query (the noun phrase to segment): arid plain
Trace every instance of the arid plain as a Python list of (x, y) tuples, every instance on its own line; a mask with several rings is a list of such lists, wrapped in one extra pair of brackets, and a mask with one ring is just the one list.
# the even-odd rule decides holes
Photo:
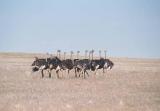
[[(88, 71), (90, 76), (85, 79), (81, 78), (74, 78), (74, 70), (68, 75), (65, 71), (62, 78), (58, 79), (57, 78), (54, 70), (52, 73), (52, 78), (49, 78), (47, 72), (45, 72), (45, 77), (41, 78), (40, 72), (32, 73), (31, 69), (31, 65), (33, 61), (35, 56), (41, 57), (45, 55), (38, 54), (12, 53), (0, 53), (0, 111), (160, 111), (160, 59), (144, 59), (122, 58), (116, 58), (112, 57), (110, 58), (114, 63), (115, 65), (112, 70), (108, 71), (103, 75), (102, 70), (97, 71), (99, 72), (95, 76), (93, 72)], [(62, 76), (62, 73), (59, 74)]]

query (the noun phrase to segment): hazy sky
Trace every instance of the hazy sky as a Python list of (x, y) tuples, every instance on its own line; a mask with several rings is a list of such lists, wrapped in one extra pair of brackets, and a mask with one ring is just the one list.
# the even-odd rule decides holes
[(109, 56), (137, 57), (153, 58), (156, 57), (160, 58), (160, 0), (54, 0), (0, 0), (0, 52), (54, 52), (58, 49), (69, 51), (73, 50), (75, 51), (79, 50), (82, 52), (87, 49), (94, 49), (98, 52), (99, 49), (107, 49)]

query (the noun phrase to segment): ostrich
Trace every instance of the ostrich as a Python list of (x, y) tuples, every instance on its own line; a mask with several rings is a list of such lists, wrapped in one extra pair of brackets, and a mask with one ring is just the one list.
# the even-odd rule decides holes
[(106, 58), (106, 56), (107, 50), (104, 50), (105, 56), (105, 60)]
[(64, 52), (64, 61), (66, 59), (65, 56), (66, 56), (66, 52)]
[(70, 59), (72, 59), (73, 53), (75, 52), (71, 51), (70, 54), (71, 52)]
[(89, 51), (89, 60), (91, 60), (91, 53), (93, 52)]
[(62, 50), (57, 50), (57, 56), (60, 60), (61, 56), (61, 53), (60, 55), (61, 51)]
[(101, 59), (101, 50), (99, 50), (99, 56)]
[(77, 59), (79, 59), (79, 55), (80, 51), (77, 51)]
[(87, 56), (88, 50), (85, 50), (85, 59), (87, 59)]
[(93, 56), (94, 50), (92, 48), (91, 52), (92, 56), (92, 60), (93, 60)]

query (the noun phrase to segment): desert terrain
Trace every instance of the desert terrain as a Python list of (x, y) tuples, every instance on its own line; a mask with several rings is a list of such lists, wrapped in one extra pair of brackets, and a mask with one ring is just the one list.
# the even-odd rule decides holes
[(45, 72), (45, 77), (41, 78), (40, 72), (32, 73), (31, 69), (31, 65), (34, 59), (34, 56), (42, 56), (44, 55), (36, 54), (14, 53), (0, 53), (0, 111), (160, 111), (160, 59), (145, 59), (123, 58), (110, 58), (114, 63), (115, 65), (112, 70), (108, 71), (103, 75), (102, 70), (97, 71), (99, 72), (95, 76), (93, 72), (88, 71), (90, 76), (85, 79), (81, 78), (75, 78), (73, 70), (69, 75), (66, 72), (60, 73), (61, 78), (58, 80), (54, 71), (52, 73), (52, 78), (49, 78), (47, 72)]

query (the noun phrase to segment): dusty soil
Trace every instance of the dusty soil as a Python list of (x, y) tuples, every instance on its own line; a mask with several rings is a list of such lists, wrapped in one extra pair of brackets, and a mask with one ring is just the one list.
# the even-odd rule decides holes
[(69, 75), (63, 71), (63, 76), (61, 79), (57, 79), (54, 70), (52, 73), (52, 79), (48, 78), (47, 72), (45, 72), (45, 78), (42, 79), (40, 72), (31, 73), (31, 69), (30, 65), (34, 59), (35, 54), (4, 53), (0, 53), (0, 111), (160, 111), (160, 59), (140, 59), (118, 58), (110, 58), (115, 64), (112, 70), (108, 71), (104, 74), (103, 74), (101, 69), (95, 77), (94, 72), (89, 72), (90, 76), (85, 79), (79, 78), (75, 78), (73, 70)]

